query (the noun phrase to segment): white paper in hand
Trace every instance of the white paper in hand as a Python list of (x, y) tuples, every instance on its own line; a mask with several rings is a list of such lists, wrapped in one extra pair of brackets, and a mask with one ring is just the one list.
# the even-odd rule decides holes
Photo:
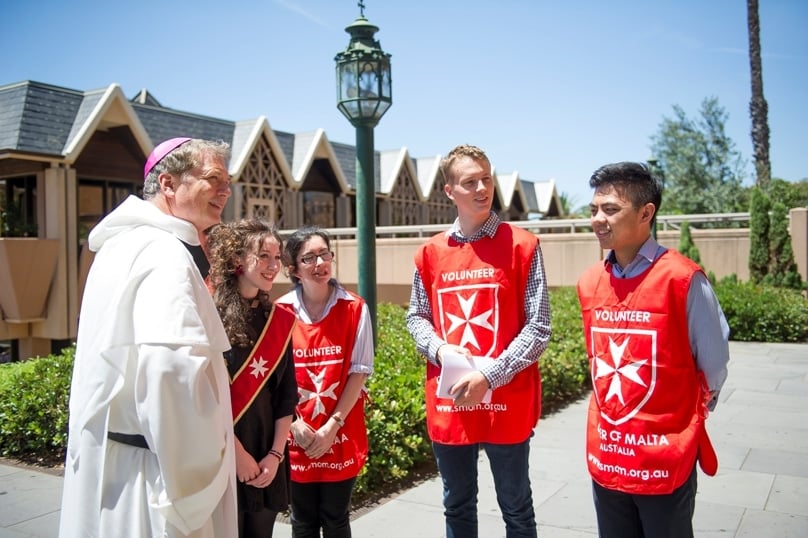
[[(465, 355), (450, 353), (444, 353), (441, 358), (442, 368), (437, 387), (437, 396), (440, 398), (454, 398), (448, 392), (457, 381), (466, 374), (472, 371), (478, 371), (492, 363), (494, 359), (487, 357), (473, 357), (469, 359)], [(488, 389), (481, 403), (490, 403), (492, 394), (492, 389)]]

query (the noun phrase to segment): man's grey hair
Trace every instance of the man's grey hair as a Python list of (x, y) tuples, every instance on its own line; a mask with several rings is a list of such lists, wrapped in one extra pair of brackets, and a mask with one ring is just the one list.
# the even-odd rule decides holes
[(218, 157), (228, 164), (231, 154), (230, 145), (223, 141), (213, 141), (201, 139), (192, 139), (165, 155), (152, 169), (144, 180), (143, 198), (147, 200), (154, 198), (160, 190), (158, 178), (163, 172), (179, 178), (183, 182), (183, 176), (191, 170), (202, 165), (204, 158), (209, 155)]

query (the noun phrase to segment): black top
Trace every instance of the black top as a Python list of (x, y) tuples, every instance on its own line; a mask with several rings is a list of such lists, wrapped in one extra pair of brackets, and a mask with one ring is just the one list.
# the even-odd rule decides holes
[(181, 240), (183, 244), (191, 254), (196, 265), (203, 279), (206, 279), (210, 270), (210, 263), (201, 245), (191, 245)]
[[(235, 434), (245, 448), (258, 462), (266, 456), (272, 447), (275, 431), (275, 419), (293, 414), (298, 400), (298, 390), (295, 376), (291, 345), (287, 347), (283, 357), (250, 406), (234, 426)], [(273, 482), (265, 488), (256, 488), (239, 482), (237, 486), (238, 506), (239, 511), (257, 511), (268, 509), (278, 512), (288, 509), (290, 472), (288, 450), (284, 447), (285, 457)], [(236, 347), (226, 352), (225, 357), (231, 379), (247, 359), (252, 347)], [(251, 309), (249, 322), (256, 337), (261, 334), (269, 314), (260, 305)]]

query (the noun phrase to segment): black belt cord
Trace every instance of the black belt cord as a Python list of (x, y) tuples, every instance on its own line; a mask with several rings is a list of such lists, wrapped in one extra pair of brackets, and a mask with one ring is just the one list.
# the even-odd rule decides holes
[(135, 434), (126, 434), (115, 432), (108, 432), (107, 438), (114, 441), (132, 446), (149, 450), (148, 443), (143, 435)]

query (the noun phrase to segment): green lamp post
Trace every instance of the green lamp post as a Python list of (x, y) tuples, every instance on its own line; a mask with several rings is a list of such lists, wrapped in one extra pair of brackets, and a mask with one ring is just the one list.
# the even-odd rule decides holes
[(376, 221), (374, 157), (374, 128), (392, 103), (390, 54), (384, 52), (374, 35), (379, 29), (364, 17), (364, 3), (359, 1), (360, 16), (350, 25), (344, 29), (352, 37), (346, 49), (336, 55), (337, 95), (337, 107), (356, 128), (356, 205), (358, 264), (358, 293), (365, 299), (370, 312), (375, 339), (377, 302), (376, 285), (375, 228)]

